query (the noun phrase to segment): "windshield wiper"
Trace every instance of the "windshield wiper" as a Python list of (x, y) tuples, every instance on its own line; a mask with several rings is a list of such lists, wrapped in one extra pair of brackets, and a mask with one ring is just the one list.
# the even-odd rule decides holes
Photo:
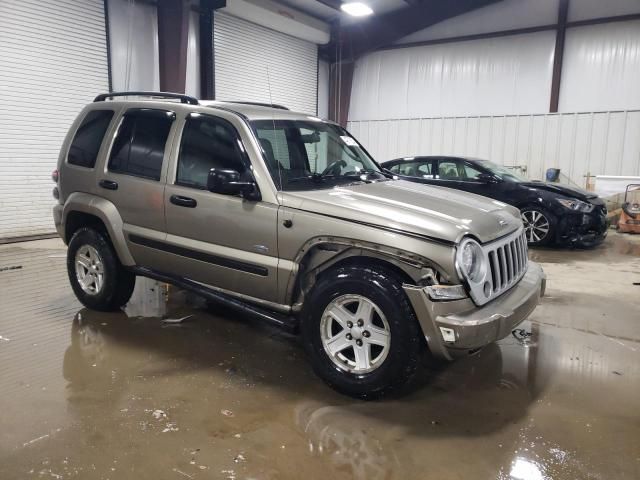
[(286, 180), (287, 183), (296, 183), (309, 180), (313, 181), (315, 183), (321, 183), (325, 180), (329, 178), (335, 178), (335, 175), (331, 174), (314, 173), (304, 176), (291, 178)]
[(304, 181), (311, 181), (315, 183), (321, 183), (328, 179), (337, 180), (343, 179), (353, 181), (354, 177), (363, 182), (371, 182), (372, 180), (367, 179), (366, 176), (371, 175), (376, 175), (385, 179), (387, 178), (380, 172), (370, 169), (363, 169), (357, 172), (353, 170), (340, 175), (316, 173), (312, 173), (308, 175), (299, 177), (295, 177), (287, 180), (287, 183), (298, 183)]
[(369, 183), (374, 180), (368, 178), (369, 175), (374, 175), (379, 178), (374, 179), (377, 180), (386, 180), (387, 178), (383, 173), (372, 169), (362, 169), (356, 172), (357, 171), (347, 172), (341, 176), (346, 177), (350, 178), (357, 177), (361, 180)]

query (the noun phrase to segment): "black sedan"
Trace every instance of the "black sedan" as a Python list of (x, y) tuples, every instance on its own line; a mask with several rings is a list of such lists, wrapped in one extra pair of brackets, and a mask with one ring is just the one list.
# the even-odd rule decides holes
[(573, 245), (581, 247), (591, 247), (603, 242), (607, 232), (607, 211), (604, 201), (595, 194), (581, 189), (559, 184), (536, 181), (529, 181), (519, 176), (513, 171), (489, 161), (471, 158), (436, 156), (398, 158), (382, 163), (383, 167), (400, 178), (416, 182), (453, 188), (478, 194), (510, 204), (520, 209), (529, 245), (540, 246), (552, 243)]

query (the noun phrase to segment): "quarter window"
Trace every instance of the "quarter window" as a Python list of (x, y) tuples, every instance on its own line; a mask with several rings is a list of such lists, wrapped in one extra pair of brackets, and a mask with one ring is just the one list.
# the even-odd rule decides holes
[(147, 109), (129, 110), (124, 116), (114, 143), (110, 157), (108, 168), (112, 172), (132, 175), (159, 181), (160, 179), (165, 148), (170, 129), (175, 116), (172, 112)]
[(74, 165), (89, 168), (94, 168), (99, 151), (104, 136), (114, 114), (113, 110), (93, 110), (88, 113), (83, 120), (74, 137), (69, 150), (67, 158), (68, 163)]
[(225, 120), (209, 116), (187, 117), (183, 133), (178, 162), (176, 184), (202, 189), (206, 188), (208, 176), (211, 169), (231, 169), (242, 173), (246, 171), (243, 148), (236, 130), (230, 123)]
[(480, 170), (478, 170), (470, 165), (465, 163), (464, 165), (464, 169), (465, 177), (467, 180), (477, 180), (478, 178), (482, 173)]

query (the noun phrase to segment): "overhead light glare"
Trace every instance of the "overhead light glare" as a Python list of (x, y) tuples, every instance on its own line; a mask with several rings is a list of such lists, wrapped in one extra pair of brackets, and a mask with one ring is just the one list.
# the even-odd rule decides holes
[(343, 3), (341, 6), (341, 10), (348, 14), (352, 16), (358, 17), (367, 16), (373, 14), (373, 10), (367, 5), (363, 3), (359, 2), (350, 2), (348, 3)]

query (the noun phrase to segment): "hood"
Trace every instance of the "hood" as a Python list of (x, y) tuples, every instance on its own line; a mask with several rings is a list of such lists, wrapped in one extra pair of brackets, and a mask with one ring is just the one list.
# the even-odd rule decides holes
[(345, 186), (317, 190), (286, 192), (281, 192), (281, 201), (284, 206), (328, 216), (341, 218), (350, 221), (369, 224), (420, 235), (447, 242), (458, 242), (466, 233), (476, 237), (482, 242), (488, 242), (514, 231), (522, 224), (517, 209), (496, 200), (448, 188), (419, 184), (402, 180), (389, 181)]
[(580, 188), (562, 184), (544, 182), (540, 181), (538, 182), (522, 182), (520, 184), (528, 187), (546, 191), (553, 193), (578, 199), (579, 200), (587, 200), (597, 198), (597, 194), (584, 190)]

